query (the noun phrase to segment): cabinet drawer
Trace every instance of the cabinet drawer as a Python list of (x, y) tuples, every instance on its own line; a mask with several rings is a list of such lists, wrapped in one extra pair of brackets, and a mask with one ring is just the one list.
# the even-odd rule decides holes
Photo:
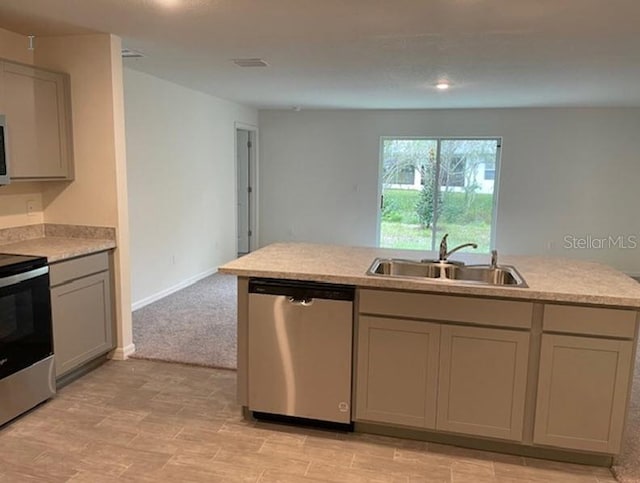
[(109, 266), (108, 252), (102, 252), (94, 254), (80, 257), (56, 263), (50, 264), (50, 283), (52, 287), (82, 277), (107, 270)]
[(543, 330), (576, 334), (594, 335), (608, 337), (619, 337), (633, 339), (635, 332), (635, 326), (637, 315), (637, 311), (616, 309), (571, 306), (547, 304), (544, 308)]
[(530, 328), (532, 321), (533, 303), (523, 302), (429, 294), (410, 292), (399, 292), (365, 289), (360, 291), (359, 313), (444, 321), (452, 321), (484, 325), (520, 328)]

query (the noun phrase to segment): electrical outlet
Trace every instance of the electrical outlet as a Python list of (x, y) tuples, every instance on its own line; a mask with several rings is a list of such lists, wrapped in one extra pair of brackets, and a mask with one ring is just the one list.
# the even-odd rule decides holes
[(36, 204), (35, 200), (27, 200), (26, 205), (26, 211), (28, 216), (35, 216), (36, 214)]

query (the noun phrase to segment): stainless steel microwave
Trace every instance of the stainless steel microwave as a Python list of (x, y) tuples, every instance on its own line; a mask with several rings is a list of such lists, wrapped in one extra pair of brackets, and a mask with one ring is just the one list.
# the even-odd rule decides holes
[(0, 185), (4, 185), (9, 184), (10, 180), (9, 175), (9, 158), (7, 146), (8, 143), (7, 138), (5, 116), (0, 114)]

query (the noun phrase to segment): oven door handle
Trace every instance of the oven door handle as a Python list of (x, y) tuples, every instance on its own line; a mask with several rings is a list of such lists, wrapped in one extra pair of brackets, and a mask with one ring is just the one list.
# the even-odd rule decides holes
[(49, 267), (45, 266), (27, 272), (21, 273), (14, 275), (8, 277), (0, 278), (0, 288), (11, 286), (46, 274), (49, 272)]

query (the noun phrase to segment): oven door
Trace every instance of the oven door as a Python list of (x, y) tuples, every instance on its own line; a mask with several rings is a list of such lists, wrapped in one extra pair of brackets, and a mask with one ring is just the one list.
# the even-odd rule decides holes
[(0, 278), (0, 379), (17, 372), (53, 354), (51, 309), (48, 267), (45, 266), (26, 272)]

